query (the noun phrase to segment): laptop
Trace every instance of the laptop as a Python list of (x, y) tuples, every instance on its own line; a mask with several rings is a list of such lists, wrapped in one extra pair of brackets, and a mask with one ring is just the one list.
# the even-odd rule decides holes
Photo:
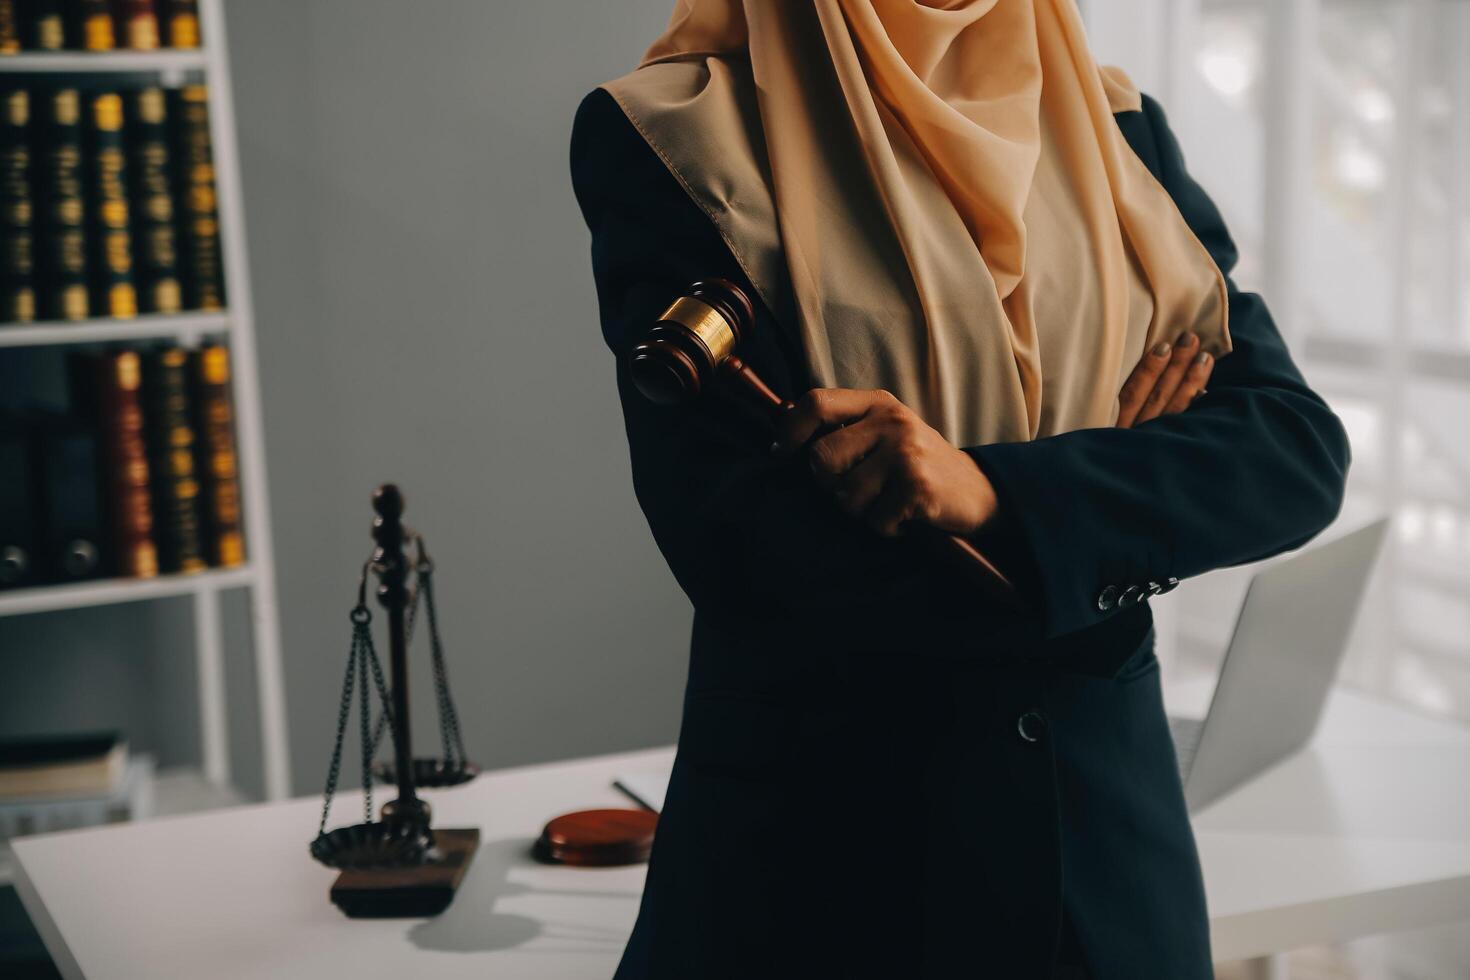
[(1169, 718), (1189, 811), (1196, 812), (1305, 745), (1315, 732), (1354, 625), (1356, 614), (1389, 522), (1386, 517), (1353, 532), (1270, 565), (1253, 577), (1242, 605), (1209, 709), (1204, 719)]

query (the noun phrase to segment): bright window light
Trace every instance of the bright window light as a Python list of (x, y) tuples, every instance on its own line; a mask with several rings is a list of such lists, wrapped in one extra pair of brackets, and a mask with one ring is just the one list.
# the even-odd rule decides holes
[(1352, 189), (1360, 191), (1374, 191), (1382, 188), (1386, 180), (1386, 167), (1381, 157), (1366, 146), (1356, 137), (1349, 137), (1339, 139), (1333, 160), (1336, 175), (1343, 184)]
[(1390, 122), (1394, 116), (1394, 105), (1389, 95), (1381, 88), (1365, 86), (1358, 90), (1353, 99), (1353, 104), (1356, 111), (1363, 120), (1371, 124), (1380, 125)]

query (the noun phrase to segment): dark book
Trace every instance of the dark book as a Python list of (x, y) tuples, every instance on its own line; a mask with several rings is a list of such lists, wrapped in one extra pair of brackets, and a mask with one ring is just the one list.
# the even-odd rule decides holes
[(242, 525), (241, 501), (232, 402), (229, 350), (223, 346), (209, 345), (191, 354), (192, 398), (196, 436), (196, 468), (200, 475), (207, 557), (211, 565), (225, 567), (242, 566), (246, 558)]
[(68, 47), (88, 51), (111, 51), (117, 47), (115, 28), (109, 0), (67, 0)]
[(201, 36), (197, 0), (163, 0), (164, 35), (169, 48), (198, 48), (201, 44)]
[(61, 0), (19, 0), (17, 6), (22, 28), (21, 34), (24, 47), (41, 51), (58, 51), (64, 49), (66, 38), (65, 23)]
[(141, 357), (134, 351), (104, 353), (96, 359), (93, 385), (90, 392), (99, 419), (103, 466), (103, 486), (108, 505), (111, 572), (128, 577), (152, 577), (158, 574), (159, 566), (154, 531), (148, 459), (141, 402)]
[(154, 538), (157, 545), (160, 571), (169, 572), (194, 572), (207, 568), (203, 553), (200, 487), (195, 461), (195, 436), (190, 408), (188, 352), (178, 347), (149, 353), (144, 359), (143, 411), (152, 495)]
[(89, 317), (87, 226), (83, 176), (81, 95), (76, 88), (63, 88), (46, 93), (38, 107), (39, 141), (44, 147), (37, 160), (39, 168), (34, 186), (38, 207), (36, 266), (40, 316), (51, 319), (80, 320)]
[(91, 305), (94, 315), (129, 318), (137, 315), (138, 305), (134, 283), (126, 152), (123, 125), (123, 105), (121, 96), (114, 92), (92, 92), (87, 95), (88, 148), (85, 158), (89, 179), (88, 211), (92, 219), (88, 237), (92, 250), (89, 262), (91, 274)]
[(124, 47), (134, 50), (153, 50), (160, 47), (159, 21), (154, 0), (114, 0), (117, 20), (117, 33)]
[(105, 573), (106, 521), (101, 492), (101, 468), (100, 449), (95, 424), (85, 420), (63, 417), (46, 420), (38, 426), (35, 443), (38, 498), (41, 502), (40, 538), (38, 546), (38, 564), (41, 576), (47, 581), (64, 582), (96, 578)]
[(129, 165), (132, 209), (130, 214), (137, 287), (141, 310), (152, 313), (177, 313), (183, 308), (172, 164), (167, 132), (167, 103), (162, 88), (148, 87), (127, 94)]
[(21, 49), (18, 13), (18, 0), (0, 0), (0, 55), (17, 54)]
[(36, 316), (35, 263), (35, 209), (31, 191), (33, 176), (33, 151), (30, 136), (30, 92), (23, 88), (0, 93), (0, 322), (31, 322)]
[(108, 733), (0, 740), (0, 799), (103, 796), (115, 791), (125, 776), (128, 756), (127, 743), (119, 733)]
[(189, 309), (224, 310), (225, 301), (214, 169), (212, 158), (208, 97), (206, 86), (194, 85), (171, 91), (168, 112), (175, 172), (175, 203), (179, 210), (179, 233), (185, 304)]
[(18, 426), (8, 425), (0, 429), (0, 590), (26, 586), (36, 581), (36, 534), (38, 525), (31, 442), (28, 432)]

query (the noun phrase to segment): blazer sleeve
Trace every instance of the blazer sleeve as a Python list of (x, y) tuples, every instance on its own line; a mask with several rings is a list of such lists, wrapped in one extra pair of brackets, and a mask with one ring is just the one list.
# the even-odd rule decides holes
[[(733, 612), (745, 618), (801, 616), (831, 623), (834, 629), (872, 619), (858, 614), (875, 604), (911, 606), (917, 615), (930, 615), (943, 604), (944, 582), (902, 543), (883, 538), (847, 516), (816, 486), (801, 460), (776, 459), (769, 454), (770, 436), (711, 393), (690, 409), (667, 409), (648, 403), (630, 383), (623, 354), (692, 281), (723, 275), (757, 296), (716, 229), (630, 123), (612, 97), (600, 89), (585, 98), (576, 115), (571, 146), (571, 170), (575, 193), (592, 236), (591, 249), (604, 341), (617, 357), (617, 383), (629, 446), (635, 494), (671, 571), (697, 608), (708, 615)], [(757, 300), (756, 323), (741, 355), (775, 390), (789, 396), (802, 373), (795, 343)]]
[(1260, 296), (1240, 291), (1230, 277), (1238, 252), (1214, 203), (1187, 172), (1179, 146), (1157, 102), (1145, 96), (1143, 111), (1118, 116), (1127, 137), (1167, 190), (1228, 281), (1232, 352), (1218, 360), (1206, 393), (1182, 414), (1161, 417), (1130, 429), (1086, 429), (1026, 443), (997, 444), (966, 448), (995, 485), (1017, 572), (1037, 590), (1047, 637), (1070, 633), (1115, 616), (1170, 582), (1217, 568), (1258, 560), (1303, 545), (1333, 520), (1341, 506), (1351, 449), (1340, 421), (1301, 376)]

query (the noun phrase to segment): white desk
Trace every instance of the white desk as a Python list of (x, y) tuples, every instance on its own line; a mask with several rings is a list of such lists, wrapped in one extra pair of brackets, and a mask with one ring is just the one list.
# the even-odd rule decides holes
[[(635, 917), (644, 868), (580, 870), (539, 866), (527, 857), (527, 846), (549, 816), (575, 808), (626, 803), (609, 785), (614, 776), (669, 764), (670, 749), (496, 772), (432, 798), (438, 826), (480, 825), (483, 845), (453, 906), (437, 920), (346, 920), (326, 899), (334, 873), (311, 862), (306, 850), (318, 817), (320, 801), (309, 799), (21, 840), (16, 845), (20, 894), (65, 976), (96, 980), (375, 977), (608, 980)], [(1336, 695), (1315, 745), (1202, 813), (1196, 823), (1209, 895), (1216, 957), (1221, 961), (1261, 957), (1288, 949), (1399, 929), (1470, 919), (1470, 729), (1429, 720), (1342, 691)], [(348, 793), (338, 803), (334, 824), (360, 816), (360, 797)]]

